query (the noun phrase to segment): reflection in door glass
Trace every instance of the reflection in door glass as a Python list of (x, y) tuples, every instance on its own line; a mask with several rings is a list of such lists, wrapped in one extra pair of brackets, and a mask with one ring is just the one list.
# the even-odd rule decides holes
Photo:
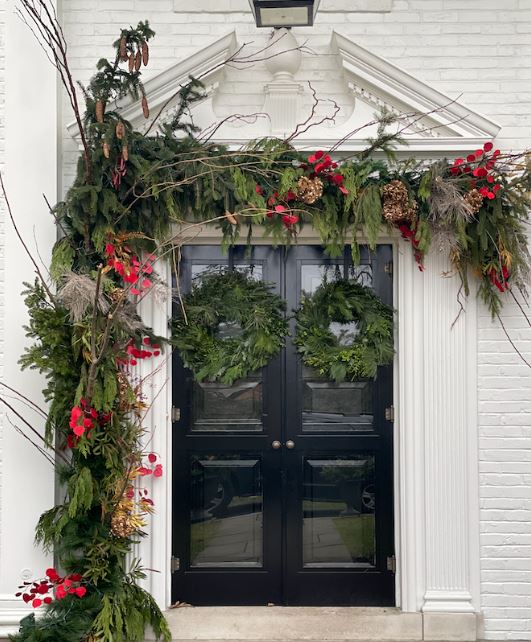
[(261, 377), (249, 377), (235, 382), (231, 385), (217, 382), (194, 382), (192, 399), (193, 403), (192, 431), (238, 432), (262, 432), (262, 410), (263, 406)]
[[(373, 430), (373, 403), (374, 381), (366, 380), (336, 383), (320, 376), (318, 372), (301, 364), (301, 377), (300, 382), (302, 397), (302, 432), (364, 432)], [(313, 293), (322, 283), (344, 278), (344, 265), (338, 264), (301, 264), (301, 291), (307, 294)], [(341, 344), (347, 344), (353, 341), (357, 335), (358, 330), (356, 322), (344, 323), (331, 322), (330, 329)], [(373, 281), (372, 264), (361, 264), (348, 266), (348, 277), (366, 287), (372, 287)]]
[(261, 567), (263, 562), (263, 532), (261, 463), (258, 459), (241, 455), (219, 455), (193, 456), (191, 464), (190, 560), (192, 567)]
[(321, 459), (307, 459), (304, 466), (303, 503), (303, 559), (305, 567), (373, 567), (375, 563), (375, 508), (374, 455), (353, 455), (348, 457)]

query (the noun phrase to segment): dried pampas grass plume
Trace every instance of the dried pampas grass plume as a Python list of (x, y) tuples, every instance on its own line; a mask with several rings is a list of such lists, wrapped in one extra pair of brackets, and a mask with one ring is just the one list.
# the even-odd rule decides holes
[[(76, 323), (81, 321), (89, 311), (93, 310), (96, 296), (96, 281), (87, 275), (70, 272), (63, 276), (63, 284), (57, 294), (57, 298), (69, 312), (71, 320)], [(110, 305), (104, 293), (100, 291), (98, 294), (97, 306), (99, 311), (105, 315), (109, 312)]]

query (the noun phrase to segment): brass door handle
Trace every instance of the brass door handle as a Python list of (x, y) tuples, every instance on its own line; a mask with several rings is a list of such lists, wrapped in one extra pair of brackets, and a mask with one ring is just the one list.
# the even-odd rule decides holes
[(281, 448), (281, 442), (277, 440), (274, 440), (271, 445), (273, 449), (277, 450)]
[(285, 444), (286, 448), (291, 449), (292, 449), (296, 446), (295, 445), (294, 441), (290, 440), (288, 440)]

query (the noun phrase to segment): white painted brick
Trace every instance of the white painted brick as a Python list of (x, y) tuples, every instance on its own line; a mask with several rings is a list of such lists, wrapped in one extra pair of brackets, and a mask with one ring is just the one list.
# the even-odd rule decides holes
[[(531, 0), (395, 0), (391, 13), (353, 13), (340, 16), (326, 12), (319, 13), (314, 29), (297, 31), (301, 38), (308, 37), (324, 50), (333, 28), (429, 83), (503, 125), (499, 145), (508, 150), (531, 146)], [(530, 372), (514, 351), (497, 322), (493, 324), (486, 310), (480, 310), (478, 325), (478, 398), (482, 593), (481, 603), (485, 639), (531, 639), (529, 616), (531, 605), (531, 396)], [(229, 5), (234, 13), (174, 13), (172, 0), (70, 0), (63, 3), (65, 31), (70, 43), (70, 58), (76, 78), (86, 83), (99, 56), (112, 54), (111, 44), (121, 27), (148, 18), (157, 34), (152, 47), (151, 73), (155, 73), (236, 28), (242, 39), (260, 42), (266, 36), (256, 31), (249, 11), (241, 11), (236, 3)], [(523, 322), (520, 310), (509, 300), (503, 312), (504, 324), (521, 351), (531, 360), (531, 329)], [(262, 82), (268, 77), (257, 69), (241, 71), (239, 80), (232, 79), (223, 90), (235, 92), (229, 101), (241, 110), (253, 107), (254, 98), (242, 84)], [(78, 152), (65, 135), (63, 183), (66, 187), (73, 178), (72, 165)], [(4, 165), (3, 138), (5, 134), (3, 107), (3, 59), (0, 55), (0, 166)], [(317, 57), (314, 67), (325, 81), (329, 60)], [(3, 265), (0, 251), (0, 329), (3, 316)], [(3, 16), (0, 5), (0, 49), (3, 42)], [(209, 0), (212, 9), (218, 9), (224, 0)], [(0, 373), (3, 366), (3, 342), (0, 334)], [(64, 104), (64, 120), (70, 122), (68, 106)], [(2, 436), (0, 424), (0, 468), (2, 455)], [(4, 231), (0, 226), (0, 248)]]

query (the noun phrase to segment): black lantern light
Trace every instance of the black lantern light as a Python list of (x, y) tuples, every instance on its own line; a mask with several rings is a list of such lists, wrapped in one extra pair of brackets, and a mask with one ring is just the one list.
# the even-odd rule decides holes
[(280, 28), (286, 28), (302, 26), (312, 26), (315, 18), (320, 0), (250, 0), (251, 7), (256, 21), (257, 27)]

